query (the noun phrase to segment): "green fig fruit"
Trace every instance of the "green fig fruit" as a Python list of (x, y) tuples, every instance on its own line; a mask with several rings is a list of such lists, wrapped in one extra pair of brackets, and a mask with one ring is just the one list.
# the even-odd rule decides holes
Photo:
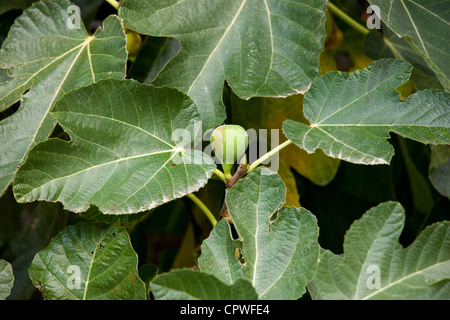
[(244, 128), (238, 125), (223, 125), (218, 127), (212, 132), (210, 142), (211, 140), (211, 146), (216, 156), (221, 162), (225, 177), (230, 179), (231, 175), (231, 170), (234, 164), (244, 155), (248, 145), (248, 135)]
[(127, 41), (126, 42), (126, 48), (130, 57), (134, 57), (138, 52), (142, 44), (142, 39), (139, 33), (136, 32), (127, 28), (126, 27), (125, 32)]

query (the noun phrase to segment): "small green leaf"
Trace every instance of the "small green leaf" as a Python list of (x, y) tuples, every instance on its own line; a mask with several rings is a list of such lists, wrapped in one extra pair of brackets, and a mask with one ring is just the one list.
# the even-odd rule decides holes
[(232, 188), (227, 190), (226, 201), (235, 228), (240, 238), (236, 240), (232, 239), (230, 230), (226, 220), (222, 219), (202, 245), (202, 254), (199, 260), (199, 267), (201, 271), (210, 273), (215, 275), (222, 281), (229, 284), (234, 283), (240, 278), (250, 281), (258, 294), (259, 299), (299, 299), (305, 291), (305, 288), (314, 275), (319, 254), (318, 235), (318, 227), (315, 217), (304, 208), (285, 207), (281, 208), (285, 200), (286, 188), (279, 175), (266, 168), (259, 168), (251, 172), (248, 176), (241, 180)]
[(411, 67), (409, 63), (397, 60), (383, 59), (373, 63), (366, 69), (352, 73), (330, 72), (315, 81), (305, 96), (303, 109), (306, 117), (310, 122), (310, 126), (287, 119), (282, 127), (286, 136), (301, 148), (311, 153), (319, 147), (329, 156), (359, 164), (389, 164), (395, 150), (386, 140), (390, 138), (389, 132), (394, 132), (404, 137), (428, 144), (450, 144), (450, 94), (442, 90), (425, 90), (415, 93), (402, 102), (395, 88), (407, 81), (410, 75)]
[[(19, 202), (29, 202), (39, 200), (62, 202), (67, 210), (78, 212), (86, 211), (92, 203), (104, 214), (127, 214), (145, 211), (198, 190), (207, 182), (216, 167), (212, 159), (201, 151), (184, 148), (194, 139), (195, 124), (198, 119), (197, 107), (187, 96), (175, 89), (166, 87), (158, 88), (141, 84), (133, 80), (122, 80), (108, 79), (66, 94), (55, 107), (52, 115), (73, 140), (69, 142), (58, 139), (53, 139), (40, 143), (33, 148), (25, 164), (21, 166), (15, 181), (14, 188), (15, 196)], [(181, 141), (178, 141), (177, 132), (181, 133)]]
[(179, 89), (189, 95), (197, 105), (205, 128), (212, 128), (222, 123), (225, 118), (225, 109), (222, 103), (222, 94), (224, 79), (239, 96), (246, 99), (255, 96), (273, 96), (280, 97), (305, 92), (313, 79), (317, 78), (319, 71), (319, 55), (323, 48), (323, 43), (326, 33), (324, 28), (326, 4), (325, 0), (183, 0), (179, 1), (165, 0), (156, 1), (126, 0), (121, 7), (119, 13), (127, 26), (141, 33), (156, 36), (175, 37), (181, 44), (181, 50), (166, 66), (154, 81), (155, 86), (168, 85)]
[(314, 282), (317, 290), (317, 297), (323, 299), (449, 299), (450, 289), (450, 223), (446, 221), (436, 223), (426, 228), (408, 248), (403, 248), (398, 241), (401, 232), (404, 226), (405, 215), (404, 210), (400, 204), (395, 202), (387, 202), (379, 205), (366, 212), (361, 219), (354, 222), (345, 236), (343, 258), (327, 250), (321, 256)]
[(146, 299), (146, 292), (145, 285), (139, 277), (137, 268), (138, 258), (132, 247), (128, 233), (125, 229), (112, 225), (108, 227), (91, 223), (79, 223), (67, 227), (55, 237), (45, 249), (37, 253), (29, 269), (30, 278), (33, 284), (41, 290), (44, 298), (52, 300), (91, 300)]
[(177, 269), (157, 276), (151, 283), (152, 292), (156, 299), (161, 300), (256, 300), (258, 297), (254, 289), (247, 280), (239, 279), (231, 285), (225, 284), (212, 275), (202, 272), (185, 269)]
[(2, 259), (0, 259), (0, 300), (4, 300), (9, 296), (14, 283), (14, 277), (12, 268), (11, 264), (6, 261)]

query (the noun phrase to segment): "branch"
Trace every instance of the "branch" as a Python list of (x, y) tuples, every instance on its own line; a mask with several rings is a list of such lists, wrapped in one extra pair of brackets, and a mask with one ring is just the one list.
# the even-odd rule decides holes
[[(235, 173), (231, 178), (226, 178), (226, 184), (227, 188), (232, 188), (243, 176), (247, 174), (249, 166), (248, 167), (247, 161), (247, 157), (245, 153), (243, 157), (241, 160), (240, 164)], [(224, 200), (222, 207), (220, 211), (220, 216), (226, 219), (228, 223), (233, 223), (232, 220), (231, 216), (229, 214), (225, 199)]]

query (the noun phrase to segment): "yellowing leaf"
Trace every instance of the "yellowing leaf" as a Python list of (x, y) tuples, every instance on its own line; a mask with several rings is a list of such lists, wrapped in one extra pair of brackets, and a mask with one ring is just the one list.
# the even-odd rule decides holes
[(290, 169), (286, 166), (282, 160), (280, 160), (280, 164), (279, 168), (278, 173), (285, 184), (286, 186), (286, 201), (283, 206), (292, 207), (300, 207), (299, 195), (297, 189), (295, 178)]

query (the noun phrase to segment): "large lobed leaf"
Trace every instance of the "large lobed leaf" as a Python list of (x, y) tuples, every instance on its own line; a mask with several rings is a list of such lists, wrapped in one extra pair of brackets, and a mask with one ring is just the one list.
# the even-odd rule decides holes
[[(62, 202), (67, 210), (78, 212), (86, 211), (92, 203), (104, 214), (117, 214), (134, 213), (147, 210), (195, 191), (204, 185), (211, 176), (216, 166), (210, 157), (198, 150), (185, 149), (185, 145), (193, 140), (198, 113), (195, 104), (184, 94), (175, 89), (166, 87), (158, 88), (141, 84), (133, 80), (118, 80), (110, 79), (98, 82), (65, 95), (56, 105), (52, 114), (62, 127), (73, 139), (69, 142), (58, 139), (50, 139), (35, 146), (29, 155), (28, 159), (18, 172), (14, 186), (15, 196), (19, 202), (29, 202), (37, 200), (56, 201)], [(181, 130), (190, 140), (177, 141), (176, 130)]]
[(53, 131), (56, 121), (49, 113), (56, 102), (66, 92), (105, 78), (125, 78), (127, 54), (125, 47), (126, 41), (121, 22), (117, 16), (111, 16), (104, 20), (103, 29), (99, 29), (92, 35), (88, 35), (82, 23), (79, 28), (68, 28), (66, 22), (70, 18), (66, 9), (72, 4), (66, 0), (49, 1), (45, 0), (35, 3), (16, 19), (2, 47), (0, 54), (0, 69), (8, 69), (9, 81), (0, 83), (0, 110), (4, 110), (16, 102), (21, 101), (19, 110), (9, 117), (0, 122), (0, 192), (1, 196), (13, 180), (18, 168), (26, 158), (29, 150), (40, 141), (46, 140)]
[(306, 91), (319, 72), (319, 55), (323, 48), (326, 0), (162, 0), (158, 1), (126, 0), (120, 8), (120, 14), (127, 26), (144, 34), (159, 36), (175, 37), (180, 41), (182, 48), (160, 73), (153, 83), (157, 85), (164, 84), (175, 87), (188, 94), (199, 107), (201, 118), (206, 129), (216, 126), (225, 119), (225, 110), (221, 101), (224, 79), (239, 96), (246, 99), (255, 96), (285, 96)]
[(202, 245), (202, 254), (199, 260), (199, 267), (201, 271), (213, 274), (222, 281), (229, 284), (235, 283), (239, 279), (245, 279), (251, 282), (257, 293), (259, 299), (299, 299), (305, 291), (305, 287), (312, 278), (315, 272), (319, 252), (318, 237), (318, 227), (315, 217), (304, 208), (285, 207), (281, 208), (285, 200), (286, 189), (279, 175), (265, 168), (260, 168), (251, 172), (248, 176), (241, 180), (232, 188), (227, 190), (226, 201), (235, 228), (239, 236), (238, 240), (233, 240), (229, 226), (225, 219), (221, 220)]
[(450, 144), (450, 94), (442, 90), (423, 90), (408, 97), (405, 101), (401, 101), (395, 88), (407, 81), (410, 75), (411, 67), (409, 63), (397, 60), (383, 59), (373, 63), (366, 69), (352, 73), (330, 72), (315, 81), (305, 96), (303, 108), (305, 116), (310, 122), (310, 126), (287, 119), (282, 127), (286, 136), (300, 147), (311, 153), (320, 147), (327, 155), (358, 164), (388, 164), (394, 153), (394, 149), (386, 140), (390, 137), (388, 132), (394, 132), (404, 137), (428, 144)]
[(343, 258), (327, 250), (321, 254), (317, 272), (314, 281), (317, 291), (312, 295), (316, 298), (327, 299), (448, 299), (450, 294), (450, 223), (446, 221), (436, 223), (426, 228), (408, 248), (403, 248), (398, 241), (401, 232), (404, 226), (405, 214), (400, 204), (395, 202), (387, 202), (379, 205), (366, 212), (360, 220), (354, 222), (345, 236)]
[(128, 233), (125, 229), (114, 225), (106, 226), (89, 223), (79, 223), (67, 227), (55, 237), (45, 249), (37, 253), (29, 269), (30, 278), (33, 284), (39, 288), (46, 299), (55, 300), (114, 300), (118, 299), (135, 300), (146, 300), (146, 294), (145, 285), (139, 277), (137, 269), (138, 258), (132, 247)]
[(428, 65), (436, 74), (444, 88), (448, 91), (450, 90), (450, 65), (448, 62), (450, 59), (450, 44), (448, 41), (448, 35), (450, 32), (450, 1), (444, 0), (369, 0), (370, 4), (377, 5), (380, 9), (381, 19), (399, 36), (403, 36), (410, 42), (412, 46), (424, 59)]

